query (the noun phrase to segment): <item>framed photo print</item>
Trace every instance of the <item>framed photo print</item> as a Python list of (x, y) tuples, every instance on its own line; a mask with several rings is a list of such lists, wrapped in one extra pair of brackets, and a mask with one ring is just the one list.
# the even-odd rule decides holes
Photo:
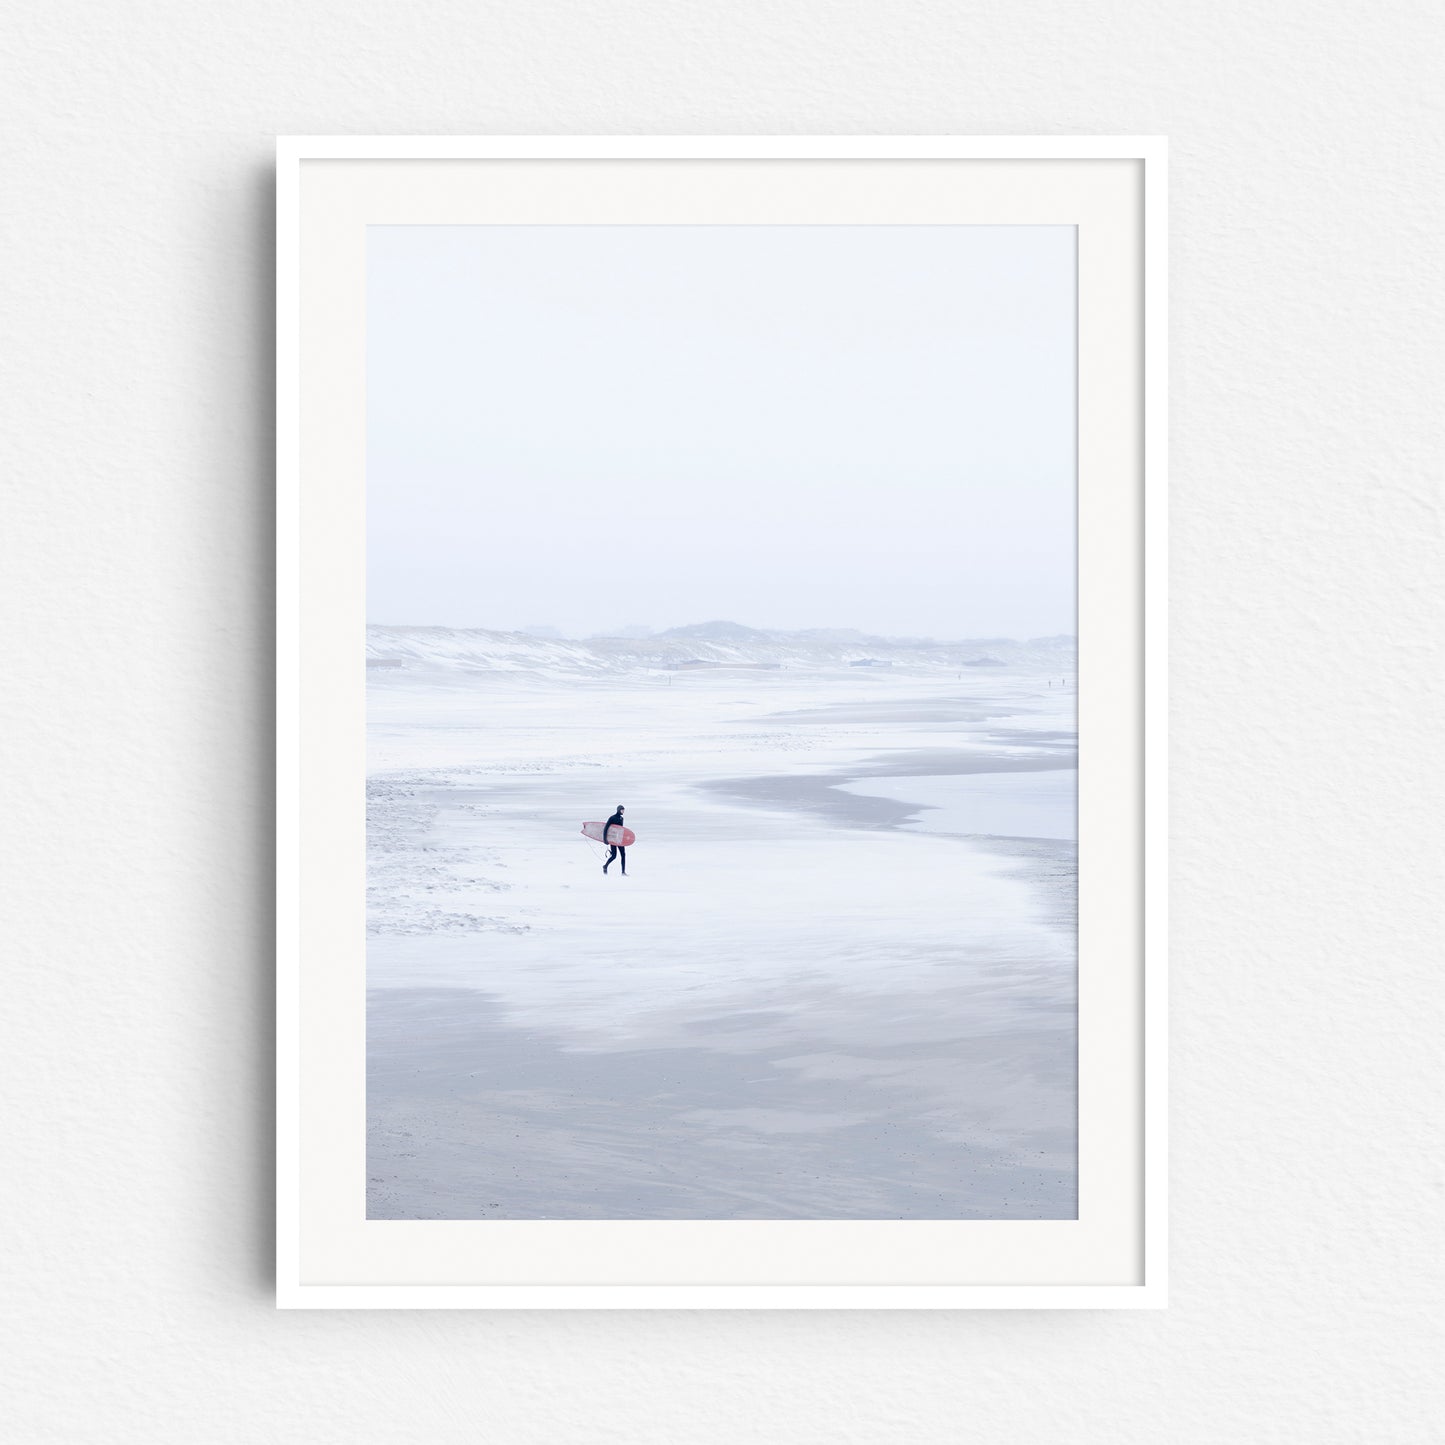
[(278, 1299), (284, 1307), (1157, 1307), (1164, 1303), (1164, 143), (1141, 138), (284, 138), (278, 173)]

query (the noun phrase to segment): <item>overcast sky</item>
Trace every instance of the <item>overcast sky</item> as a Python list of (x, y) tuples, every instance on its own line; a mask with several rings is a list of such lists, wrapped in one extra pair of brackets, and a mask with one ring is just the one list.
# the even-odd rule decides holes
[(638, 623), (656, 628), (723, 618), (765, 628), (852, 627), (893, 636), (1025, 636), (1074, 631), (1075, 447), (1075, 233), (1072, 227), (651, 226), (647, 227), (379, 226), (368, 233), (368, 617), (373, 622), (501, 628), (547, 625), (580, 636)]

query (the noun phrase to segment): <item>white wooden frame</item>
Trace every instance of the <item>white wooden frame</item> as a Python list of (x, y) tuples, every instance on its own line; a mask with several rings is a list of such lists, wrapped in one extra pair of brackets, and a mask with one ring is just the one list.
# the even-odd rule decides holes
[[(278, 142), (277, 647), (278, 1304), (295, 1308), (1052, 1308), (1161, 1307), (1165, 1304), (1166, 831), (1165, 790), (1166, 549), (1165, 141), (1137, 137), (753, 137), (287, 137)], [(1138, 894), (1143, 914), (1142, 1024), (1142, 1219), (1138, 1279), (1128, 1283), (667, 1283), (317, 1283), (305, 1279), (301, 1254), (301, 1140), (303, 1017), (301, 850), (303, 559), (302, 555), (301, 170), (308, 161), (404, 161), (410, 160), (847, 161), (1136, 161), (1142, 178), (1143, 320), (1142, 476), (1143, 608), (1137, 657), (1142, 663), (1144, 871)], [(532, 1224), (532, 1228), (566, 1228), (558, 1221)]]

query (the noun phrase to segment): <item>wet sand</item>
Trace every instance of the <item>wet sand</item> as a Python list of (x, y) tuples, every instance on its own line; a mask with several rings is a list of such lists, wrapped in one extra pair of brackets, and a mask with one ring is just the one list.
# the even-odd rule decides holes
[[(1059, 1048), (1057, 1030), (1044, 1028), (958, 1042), (906, 1008), (874, 1014), (866, 1041), (840, 1053), (831, 1023), (857, 1003), (822, 986), (776, 1011), (766, 1006), (680, 1022), (673, 1045), (596, 1053), (574, 1049), (565, 1031), (512, 1027), (500, 1002), (474, 990), (385, 990), (371, 995), (369, 1085), (373, 1101), (369, 1186), (370, 1218), (770, 1219), (783, 1218), (1071, 1218), (1073, 1144), (1071, 1126), (1028, 1130), (1030, 1148), (1017, 1145), (1029, 1113), (1023, 1073), (1065, 1094), (1072, 1090), (1073, 1053)], [(793, 1025), (799, 1009), (819, 1020), (816, 1034)], [(960, 1101), (944, 1119), (929, 1104), (942, 1098)]]

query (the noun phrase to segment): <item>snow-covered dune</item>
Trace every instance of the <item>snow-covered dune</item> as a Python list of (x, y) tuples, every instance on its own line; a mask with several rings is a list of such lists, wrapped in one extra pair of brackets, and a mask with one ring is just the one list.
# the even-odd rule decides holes
[(727, 622), (710, 622), (671, 629), (648, 637), (593, 637), (583, 640), (557, 639), (528, 633), (438, 627), (370, 626), (367, 638), (368, 664), (468, 672), (525, 672), (543, 677), (600, 675), (704, 665), (820, 669), (885, 665), (913, 669), (945, 671), (968, 667), (1074, 672), (1076, 639), (1060, 636), (1023, 640), (996, 638), (948, 640), (879, 637), (845, 630), (769, 631)]

